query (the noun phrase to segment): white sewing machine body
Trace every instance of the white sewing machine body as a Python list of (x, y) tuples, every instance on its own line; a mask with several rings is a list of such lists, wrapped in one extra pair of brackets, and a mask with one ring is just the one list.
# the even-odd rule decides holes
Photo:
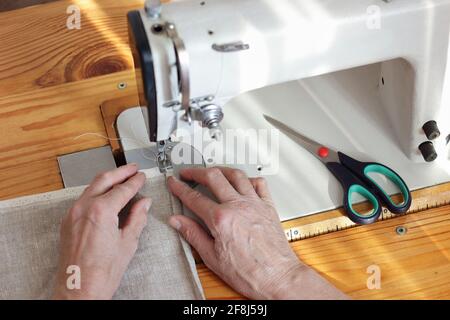
[[(187, 76), (189, 99), (198, 106), (213, 104), (223, 108), (224, 119), (221, 125), (223, 129), (232, 128), (274, 129), (263, 119), (263, 114), (268, 114), (316, 140), (361, 159), (382, 162), (396, 169), (412, 189), (450, 181), (450, 172), (445, 138), (450, 132), (450, 66), (446, 65), (449, 58), (450, 0), (396, 0), (389, 2), (378, 0), (345, 0), (337, 1), (315, 0), (211, 0), (202, 2), (186, 0), (163, 4), (161, 16), (153, 18), (143, 9), (138, 13), (151, 53), (153, 79), (144, 79), (144, 87), (152, 86), (152, 104), (144, 97), (151, 117), (146, 120), (152, 142), (167, 140), (177, 129), (194, 130), (199, 128), (182, 119), (184, 113), (182, 76)], [(339, 206), (342, 196), (339, 185), (325, 167), (292, 141), (280, 134), (278, 172), (267, 176), (283, 220)], [(429, 120), (436, 120), (442, 135), (434, 142), (439, 159), (426, 164), (418, 148), (427, 138), (421, 127)], [(118, 118), (119, 133), (126, 135), (127, 127), (144, 126), (138, 114)], [(174, 39), (159, 30), (155, 31), (155, 25), (164, 26), (172, 24), (183, 43), (183, 52), (174, 49)], [(244, 165), (249, 174), (266, 174)], [(124, 143), (125, 151), (135, 148)], [(138, 80), (142, 66), (137, 63)], [(248, 141), (251, 146), (259, 141)]]

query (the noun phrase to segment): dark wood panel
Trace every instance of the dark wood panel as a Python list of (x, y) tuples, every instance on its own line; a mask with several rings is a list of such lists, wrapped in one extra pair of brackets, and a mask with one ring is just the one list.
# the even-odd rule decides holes
[(0, 12), (4, 11), (8, 11), (17, 9), (29, 6), (43, 4), (45, 3), (57, 1), (58, 0), (2, 0), (0, 3)]

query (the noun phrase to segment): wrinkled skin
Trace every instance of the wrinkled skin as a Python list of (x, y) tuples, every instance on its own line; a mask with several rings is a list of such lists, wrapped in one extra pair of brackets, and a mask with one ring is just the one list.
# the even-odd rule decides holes
[[(119, 213), (136, 194), (145, 182), (145, 175), (137, 172), (137, 165), (128, 165), (99, 175), (76, 202), (62, 221), (60, 236), (60, 249), (59, 268), (53, 296), (54, 299), (111, 299), (119, 286), (121, 279), (137, 249), (140, 235), (147, 222), (147, 213), (151, 204), (151, 199), (142, 199), (134, 203), (123, 226), (119, 228)], [(81, 288), (69, 290), (66, 285), (69, 274), (66, 273), (67, 267), (73, 265), (78, 266), (80, 271)]]
[[(172, 177), (168, 181), (169, 188), (181, 201), (201, 218), (210, 230), (210, 235), (196, 221), (184, 216), (172, 216), (169, 222), (198, 252), (208, 267), (237, 291), (249, 298), (258, 299), (330, 299), (347, 298), (343, 294), (300, 261), (290, 248), (282, 229), (265, 180), (259, 178), (249, 179), (239, 170), (221, 168), (201, 169), (184, 169), (180, 174), (183, 179), (197, 182), (207, 187), (217, 197), (217, 202), (190, 188), (187, 184)], [(134, 203), (124, 224), (119, 228), (119, 213), (136, 194), (145, 182), (145, 176), (137, 171), (136, 165), (128, 165), (98, 176), (69, 211), (62, 223), (59, 265), (53, 299), (108, 299), (112, 298), (137, 248), (140, 235), (147, 222), (147, 213), (151, 204), (151, 199), (142, 199)], [(69, 290), (66, 285), (69, 275), (65, 272), (70, 265), (78, 265), (81, 272), (81, 289)]]
[(287, 241), (265, 180), (261, 178), (248, 178), (242, 171), (228, 168), (193, 168), (180, 171), (181, 179), (201, 183), (212, 192), (219, 202), (214, 201), (173, 177), (168, 180), (169, 189), (190, 209), (202, 219), (210, 231), (211, 236), (194, 220), (180, 215), (171, 217), (169, 223), (182, 234), (187, 241), (194, 247), (208, 267), (237, 291), (247, 297), (254, 299), (339, 299), (347, 297), (300, 261), (290, 247)]

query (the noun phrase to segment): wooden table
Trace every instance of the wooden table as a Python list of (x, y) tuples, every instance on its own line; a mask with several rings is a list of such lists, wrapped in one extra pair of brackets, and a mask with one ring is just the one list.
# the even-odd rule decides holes
[[(129, 10), (141, 7), (144, 0), (109, 1), (105, 0), (65, 0), (0, 14), (0, 200), (14, 197), (60, 189), (62, 184), (56, 158), (60, 155), (106, 145), (107, 141), (97, 136), (76, 137), (89, 132), (106, 134), (99, 106), (103, 101), (137, 94), (127, 36), (126, 14)], [(377, 223), (369, 226), (353, 228), (291, 243), (292, 247), (305, 263), (311, 266), (342, 290), (355, 298), (450, 298), (450, 206), (436, 208)], [(202, 265), (198, 265), (198, 269), (207, 298), (239, 298), (239, 296)], [(66, 25), (66, 8), (71, 4), (79, 5), (82, 15), (81, 30), (67, 30)], [(381, 289), (368, 290), (366, 283), (368, 278), (367, 268), (374, 264), (381, 268)], [(399, 236), (394, 230), (399, 224), (408, 228), (407, 235)], [(119, 83), (126, 83), (126, 89), (119, 89)], [(449, 186), (445, 185), (439, 188), (447, 190)], [(309, 219), (318, 219), (319, 215)]]

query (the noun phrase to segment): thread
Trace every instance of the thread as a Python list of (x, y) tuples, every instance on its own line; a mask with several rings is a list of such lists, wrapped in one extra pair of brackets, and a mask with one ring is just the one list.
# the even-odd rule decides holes
[[(148, 147), (148, 144), (139, 139), (131, 137), (113, 138), (108, 137), (100, 133), (91, 132), (87, 132), (73, 138), (75, 140), (77, 140), (85, 136), (94, 136), (102, 138), (109, 141), (117, 141), (128, 140), (138, 142), (139, 145), (143, 147)], [(145, 155), (142, 151), (142, 149), (139, 149), (141, 154), (143, 158), (148, 160), (157, 161), (158, 158), (156, 153), (153, 150), (149, 149), (147, 150), (149, 151), (153, 154), (154, 158), (150, 158)], [(135, 135), (133, 128), (131, 128), (132, 133)]]
[(221, 58), (220, 59), (220, 77), (214, 97), (217, 97), (221, 88), (222, 84), (223, 75), (224, 65), (224, 53), (220, 53)]

